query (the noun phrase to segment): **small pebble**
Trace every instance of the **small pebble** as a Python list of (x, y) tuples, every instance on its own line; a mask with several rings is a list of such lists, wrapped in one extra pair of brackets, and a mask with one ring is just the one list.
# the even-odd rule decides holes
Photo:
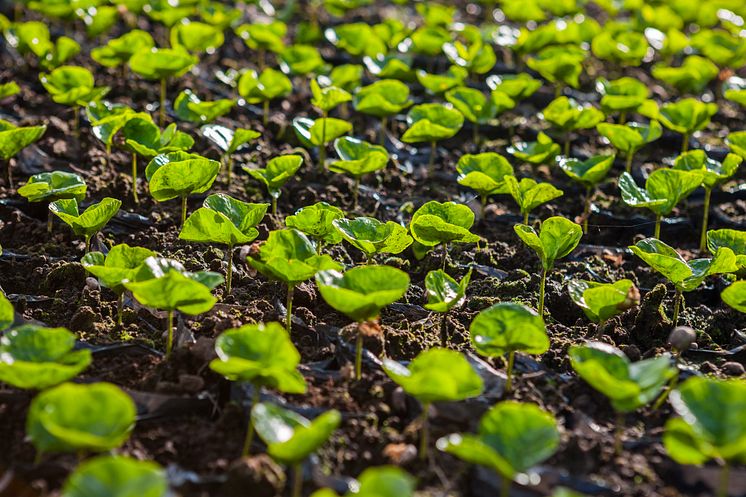
[(696, 331), (690, 327), (686, 326), (678, 326), (673, 329), (669, 335), (668, 342), (672, 347), (674, 349), (681, 352), (688, 350), (691, 345), (696, 339)]
[(745, 367), (741, 363), (730, 361), (725, 363), (721, 366), (721, 370), (725, 375), (732, 376), (740, 376), (746, 373)]
[(100, 285), (97, 279), (92, 277), (87, 277), (85, 281), (86, 285), (86, 286), (89, 291), (100, 290)]

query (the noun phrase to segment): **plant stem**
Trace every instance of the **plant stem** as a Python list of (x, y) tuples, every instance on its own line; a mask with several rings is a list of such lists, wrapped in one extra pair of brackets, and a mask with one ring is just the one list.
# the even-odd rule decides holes
[(133, 199), (136, 204), (139, 203), (139, 199), (137, 189), (138, 176), (137, 175), (137, 155), (134, 153), (132, 153), (132, 181)]
[[(251, 446), (252, 444), (255, 430), (254, 427), (253, 418), (249, 414), (249, 421), (245, 438), (242, 450), (242, 456), (246, 456), (249, 455)], [(251, 409), (260, 402), (261, 387), (257, 384), (252, 384), (253, 391), (252, 392), (252, 400)]]
[(363, 338), (361, 330), (359, 324), (358, 326), (356, 344), (355, 369), (355, 379), (359, 381), (361, 379), (362, 361), (362, 354)]
[(701, 231), (699, 251), (704, 252), (706, 248), (706, 238), (708, 226), (709, 216), (709, 209), (712, 191), (712, 189), (705, 187), (704, 209), (703, 216), (703, 222)]
[(187, 208), (187, 197), (188, 196), (184, 195), (181, 198), (181, 227), (183, 227), (186, 220)]
[(479, 127), (478, 123), (475, 122), (473, 125), (473, 136), (472, 136), (474, 144), (478, 147), (479, 145)]
[(302, 493), (303, 483), (303, 472), (301, 463), (294, 464), (293, 471), (294, 483), (293, 488), (292, 497), (301, 497)]
[(227, 181), (227, 185), (230, 186), (232, 179), (233, 158), (230, 154), (226, 158), (226, 163)]
[(487, 196), (483, 194), (480, 198), (481, 217), (484, 219), (487, 200)]
[(619, 119), (619, 123), (620, 125), (624, 125), (626, 123), (627, 117), (627, 113), (626, 111), (622, 111), (620, 114)]
[(631, 153), (627, 153), (625, 167), (626, 172), (631, 173), (634, 156), (635, 155)]
[(359, 192), (359, 190), (361, 179), (358, 175), (354, 180), (353, 197), (353, 210), (357, 210), (358, 206)]
[(570, 138), (569, 133), (568, 133), (565, 138), (564, 145), (564, 150), (563, 154), (567, 157), (569, 157), (570, 151)]
[(73, 135), (75, 136), (76, 140), (79, 138), (80, 134), (79, 129), (80, 131), (80, 120), (79, 115), (80, 111), (80, 107), (76, 105), (76, 106), (73, 107), (74, 116), (73, 114)]
[(529, 212), (524, 212), (523, 223), (524, 225), (528, 225), (529, 223)]
[(434, 171), (435, 160), (436, 150), (436, 142), (432, 140), (430, 148), (430, 156), (429, 160), (428, 169), (431, 173)]
[(268, 124), (269, 106), (269, 100), (265, 100), (263, 103), (263, 126), (266, 128)]
[(515, 356), (515, 351), (510, 351), (508, 355), (508, 361), (506, 369), (506, 376), (507, 376), (505, 388), (505, 393), (510, 393), (512, 390), (512, 375), (514, 366)]
[(583, 213), (583, 234), (588, 234), (588, 220), (590, 213), (592, 197), (591, 189), (589, 186), (586, 190), (584, 210)]
[(86, 254), (90, 252), (90, 244), (92, 236), (93, 235), (86, 235), (85, 238), (85, 251), (84, 253)]
[(690, 136), (687, 132), (683, 135), (682, 146), (682, 151), (680, 152), (684, 153), (687, 152), (689, 147)]
[(556, 99), (562, 96), (563, 89), (561, 85), (559, 83), (555, 85), (555, 91), (554, 98)]
[(277, 198), (273, 196), (272, 197), (272, 202), (271, 200), (272, 206), (272, 213), (274, 216), (277, 212)]
[(286, 329), (289, 334), (292, 326), (292, 308), (294, 289), (294, 284), (288, 284), (288, 288), (286, 304)]
[(111, 143), (106, 143), (105, 149), (106, 157), (105, 155), (107, 169), (112, 169), (113, 172), (113, 170), (110, 159), (111, 151)]
[(123, 318), (124, 296), (124, 292), (123, 292), (119, 294), (117, 302), (117, 324), (118, 326), (122, 326), (123, 322)]
[(170, 309), (167, 313), (167, 345), (166, 356), (167, 360), (170, 357), (173, 345), (173, 321), (174, 311)]
[(226, 294), (230, 294), (232, 286), (231, 287), (232, 281), (233, 257), (233, 245), (228, 245), (227, 260), (228, 264), (226, 276), (226, 286), (227, 290)]
[(441, 347), (447, 347), (448, 341), (447, 316), (447, 311), (441, 314), (440, 332), (441, 338)]
[(661, 221), (661, 215), (657, 214), (659, 215), (656, 215), (655, 225), (654, 236), (656, 239), (660, 239)]
[(385, 136), (386, 130), (388, 123), (388, 117), (383, 117), (382, 116), (381, 121), (379, 133), (379, 142), (381, 146), (385, 146)]
[(624, 420), (624, 414), (620, 412), (617, 412), (616, 417), (616, 424), (614, 438), (614, 448), (616, 456), (621, 456), (623, 448), (622, 441), (622, 436)]
[(448, 251), (448, 247), (447, 243), (444, 243), (443, 246), (442, 266), (442, 269), (445, 270), (446, 266)]
[(511, 480), (502, 475), (501, 476), (501, 488), (500, 497), (509, 497), (511, 485)]
[(48, 210), (47, 228), (47, 232), (51, 234), (53, 229), (53, 222), (54, 216), (52, 211)]
[(419, 457), (421, 460), (425, 460), (427, 456), (428, 449), (429, 443), (429, 430), (428, 415), (429, 411), (430, 403), (423, 403), (422, 408), (423, 410), (421, 416), (421, 432), (419, 452)]
[(729, 484), (730, 466), (728, 462), (725, 462), (721, 471), (720, 478), (720, 483), (718, 488), (717, 497), (727, 497), (728, 494)]
[(545, 290), (547, 274), (547, 269), (543, 269), (540, 285), (538, 312), (539, 316), (543, 318), (544, 314), (544, 310)]
[(683, 296), (681, 290), (677, 289), (674, 298), (674, 311), (672, 320), (674, 328), (677, 324), (679, 315), (680, 307)]
[(159, 124), (162, 129), (165, 124), (166, 114), (165, 109), (166, 97), (167, 89), (166, 91), (167, 83), (167, 78), (163, 77), (165, 78), (161, 78), (160, 85), (160, 93), (159, 116)]
[(319, 167), (320, 171), (323, 171), (325, 167), (326, 157), (326, 133), (327, 113), (325, 110), (322, 114), (322, 126), (321, 143), (319, 147)]

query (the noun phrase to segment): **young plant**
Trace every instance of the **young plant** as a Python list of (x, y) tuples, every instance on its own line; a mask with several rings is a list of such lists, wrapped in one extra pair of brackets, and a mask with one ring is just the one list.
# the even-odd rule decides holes
[(688, 171), (700, 171), (703, 175), (702, 185), (705, 189), (704, 208), (699, 249), (701, 253), (705, 250), (709, 216), (710, 202), (713, 189), (719, 186), (733, 176), (737, 171), (744, 158), (730, 152), (725, 158), (722, 163), (707, 157), (705, 151), (701, 150), (694, 150), (684, 153), (677, 157), (674, 164), (674, 169), (678, 169)]
[(556, 156), (560, 154), (561, 149), (560, 145), (556, 143), (547, 135), (540, 131), (535, 142), (516, 142), (506, 148), (506, 151), (518, 159), (531, 164), (537, 165), (546, 164), (553, 160)]
[[(38, 21), (9, 23), (7, 27), (1, 22), (8, 45), (15, 47), (21, 55), (32, 54), (37, 58), (40, 66), (46, 70), (54, 69), (64, 64), (80, 53), (81, 47), (75, 40), (67, 36), (59, 36), (56, 40), (52, 40), (48, 26), (44, 22)], [(21, 7), (22, 3), (17, 3), (16, 7)]]
[(315, 276), (319, 271), (328, 270), (339, 270), (343, 267), (334, 261), (327, 254), (318, 255), (311, 241), (302, 232), (292, 229), (270, 231), (267, 241), (262, 243), (256, 256), (252, 256), (249, 260), (250, 265), (270, 279), (283, 282), (287, 287), (286, 315), (285, 320), (286, 329), (290, 332), (292, 323), (292, 307), (293, 295), (295, 286)]
[(648, 176), (644, 189), (637, 186), (630, 174), (626, 172), (621, 175), (618, 183), (623, 202), (633, 208), (649, 208), (656, 216), (654, 237), (659, 239), (662, 218), (670, 214), (678, 203), (687, 197), (702, 184), (704, 174), (700, 171), (687, 171), (675, 169), (663, 168), (654, 171)]
[[(30, 202), (52, 202), (61, 199), (74, 199), (81, 202), (85, 197), (87, 187), (84, 181), (79, 175), (62, 171), (53, 171), (36, 174), (30, 177), (26, 184), (20, 187), (17, 191), (18, 194), (25, 198)], [(52, 211), (49, 210), (47, 226), (47, 231), (51, 233), (52, 229), (53, 217)]]
[[(48, 328), (29, 324), (25, 324), (4, 333), (0, 339), (0, 381), (16, 388), (41, 391), (72, 379), (89, 366), (91, 362), (91, 351), (86, 349), (74, 350), (76, 339), (75, 335), (65, 328)], [(12, 323), (12, 306), (11, 308), (11, 325)]]
[(658, 139), (662, 134), (662, 129), (660, 125), (657, 121), (652, 121), (647, 125), (637, 123), (617, 124), (601, 123), (596, 126), (597, 131), (603, 136), (619, 151), (624, 153), (626, 161), (625, 166), (626, 172), (631, 173), (634, 156), (642, 147)]
[[(5, 294), (0, 291), (0, 331), (4, 331), (13, 325), (15, 320), (15, 313), (14, 309), (12, 305), (5, 295)], [(0, 251), (3, 249), (0, 247)], [(1, 251), (0, 255), (2, 255)]]
[(94, 101), (86, 106), (86, 114), (91, 126), (91, 130), (93, 135), (104, 144), (106, 152), (106, 165), (110, 166), (110, 159), (111, 151), (117, 135), (126, 125), (130, 120), (137, 119), (151, 120), (150, 114), (142, 112), (136, 112), (129, 106), (122, 104), (117, 104), (106, 101)]
[(740, 270), (746, 269), (746, 231), (731, 229), (722, 229), (718, 230), (711, 230), (707, 232), (707, 247), (710, 253), (714, 255), (721, 247), (730, 249), (736, 255), (736, 263)]
[(441, 338), (441, 346), (446, 347), (448, 343), (449, 339), (447, 327), (447, 314), (451, 309), (462, 306), (465, 301), (466, 290), (471, 278), (472, 270), (471, 267), (464, 277), (458, 282), (450, 276), (442, 269), (430, 271), (425, 278), (425, 286), (427, 297), (427, 302), (424, 307), (431, 311), (441, 314), (440, 332)]
[(151, 48), (138, 51), (131, 56), (128, 63), (132, 71), (145, 79), (160, 82), (159, 117), (159, 127), (165, 127), (167, 87), (169, 78), (177, 78), (185, 74), (198, 62), (197, 58), (181, 48)]
[(117, 213), (121, 205), (121, 201), (110, 197), (106, 197), (99, 202), (88, 207), (81, 213), (79, 211), (78, 201), (74, 198), (70, 199), (60, 199), (50, 203), (49, 208), (51, 212), (72, 228), (75, 235), (83, 236), (85, 239), (85, 253), (90, 252), (90, 244), (91, 238), (99, 232)]
[(155, 462), (139, 460), (124, 456), (99, 456), (85, 461), (76, 468), (67, 479), (62, 488), (62, 497), (92, 497), (104, 495), (122, 497), (166, 497), (168, 493), (168, 482), (166, 473), (162, 467)]
[(105, 254), (98, 252), (89, 252), (80, 260), (83, 267), (97, 278), (101, 286), (111, 289), (117, 296), (117, 323), (121, 327), (124, 301), (125, 283), (134, 280), (148, 258), (156, 256), (155, 252), (142, 247), (131, 247), (126, 244), (119, 244), (114, 246)]
[(584, 187), (586, 192), (585, 197), (584, 208), (582, 216), (583, 222), (583, 233), (586, 234), (588, 230), (588, 220), (591, 210), (591, 205), (593, 194), (593, 188), (603, 181), (614, 164), (615, 155), (597, 155), (585, 160), (580, 160), (567, 157), (556, 157), (557, 164), (567, 176)]
[(657, 64), (652, 67), (651, 73), (653, 77), (676, 89), (680, 93), (698, 94), (702, 92), (713, 79), (717, 77), (720, 71), (718, 67), (706, 58), (696, 55), (690, 55), (684, 58), (680, 66), (676, 67), (666, 64)]
[(317, 253), (321, 254), (324, 245), (335, 245), (341, 242), (343, 238), (341, 234), (334, 224), (334, 220), (344, 219), (345, 213), (340, 209), (325, 202), (317, 202), (316, 204), (298, 209), (294, 215), (286, 216), (285, 223), (288, 228), (292, 228), (302, 232), (313, 239), (316, 245)]
[(413, 215), (409, 227), (413, 238), (419, 245), (418, 249), (426, 253), (439, 245), (443, 244), (443, 268), (445, 268), (449, 243), (475, 243), (481, 240), (479, 236), (470, 232), (470, 228), (474, 225), (474, 213), (468, 206), (451, 202), (445, 202), (429, 201), (421, 206)]
[(332, 221), (334, 226), (343, 239), (365, 254), (367, 263), (370, 264), (374, 255), (383, 253), (396, 254), (400, 253), (412, 244), (413, 240), (409, 235), (406, 228), (393, 221), (382, 222), (374, 218), (368, 217), (360, 217), (350, 220), (342, 218)]
[[(215, 351), (218, 357), (210, 362), (209, 368), (231, 381), (250, 382), (253, 389), (252, 407), (260, 403), (261, 387), (272, 388), (284, 393), (301, 394), (306, 392), (306, 384), (304, 378), (297, 370), (301, 358), (299, 353), (293, 344), (288, 333), (279, 323), (272, 322), (265, 324), (251, 324), (236, 328), (225, 330), (215, 341)], [(252, 416), (249, 423), (242, 451), (243, 456), (248, 455), (253, 440), (254, 428)]]
[(632, 281), (627, 279), (622, 279), (612, 283), (599, 283), (591, 281), (572, 279), (567, 284), (568, 292), (573, 302), (581, 308), (590, 321), (598, 324), (596, 335), (598, 336), (608, 320), (617, 315), (639, 304), (640, 298), (639, 291)]
[(199, 155), (178, 151), (159, 155), (152, 159), (145, 170), (146, 178), (151, 196), (159, 203), (177, 198), (181, 198), (181, 227), (185, 223), (187, 215), (187, 197), (191, 195), (203, 193), (210, 189), (220, 170), (220, 163), (216, 161), (207, 159)]
[(228, 264), (226, 275), (226, 293), (230, 294), (231, 290), (233, 257), (233, 250), (236, 245), (248, 244), (260, 234), (255, 227), (259, 224), (265, 215), (269, 204), (264, 203), (254, 204), (241, 201), (222, 193), (209, 195), (205, 200), (202, 207), (191, 214), (186, 220), (179, 235), (179, 239), (201, 243), (216, 243), (228, 246), (227, 256)]
[(329, 65), (325, 63), (321, 56), (317, 46), (306, 45), (302, 44), (296, 44), (288, 47), (280, 53), (280, 68), (284, 73), (295, 76), (308, 76), (314, 74), (323, 74), (329, 72)]
[(294, 482), (291, 497), (301, 497), (303, 481), (302, 462), (326, 442), (341, 423), (341, 414), (335, 409), (325, 411), (312, 421), (293, 411), (268, 403), (258, 403), (253, 406), (251, 412), (251, 419), (259, 436), (267, 446), (267, 453), (275, 460), (293, 468)]
[(467, 70), (470, 74), (475, 76), (484, 74), (490, 71), (494, 66), (496, 62), (496, 56), (491, 44), (485, 41), (481, 30), (476, 26), (466, 24), (460, 29), (456, 31), (457, 39), (443, 44), (442, 50), (451, 63), (463, 68)]
[(430, 144), (430, 157), (428, 167), (431, 172), (434, 168), (437, 142), (452, 137), (457, 134), (463, 125), (464, 117), (459, 111), (436, 103), (414, 105), (407, 115), (408, 128), (402, 137), (402, 141), (409, 143), (417, 143), (426, 142)]
[(316, 147), (319, 152), (319, 169), (324, 170), (326, 159), (326, 148), (331, 142), (345, 134), (352, 131), (352, 124), (341, 119), (325, 117), (314, 120), (306, 117), (295, 117), (292, 123), (296, 135), (305, 147)]
[(224, 44), (224, 37), (223, 30), (216, 26), (201, 22), (189, 21), (182, 21), (171, 28), (169, 35), (171, 47), (175, 49), (181, 49), (193, 54), (203, 53), (212, 54)]
[(357, 331), (355, 365), (355, 379), (360, 380), (362, 371), (362, 355), (363, 337), (367, 329), (375, 329), (382, 309), (400, 299), (406, 292), (409, 286), (410, 278), (405, 272), (389, 266), (381, 265), (369, 265), (354, 268), (342, 273), (336, 270), (328, 270), (317, 273), (315, 277), (317, 286), (323, 298), (331, 307), (345, 315), (357, 323), (358, 327)]
[[(178, 311), (190, 315), (195, 315), (208, 312), (218, 300), (211, 294), (211, 288), (199, 281), (197, 275), (186, 274), (177, 268), (148, 265), (148, 269), (155, 270), (151, 278), (145, 279), (138, 278), (134, 281), (125, 282), (124, 287), (130, 291), (136, 300), (144, 306), (165, 311), (167, 315), (167, 335), (166, 358), (170, 357), (173, 346), (173, 324), (174, 312)], [(222, 276), (218, 281), (222, 284)]]
[(40, 73), (39, 78), (44, 87), (56, 103), (73, 107), (73, 133), (77, 136), (79, 132), (79, 122), (80, 106), (84, 107), (90, 103), (101, 98), (109, 91), (109, 87), (95, 87), (94, 76), (88, 69), (76, 66), (61, 66), (48, 73)]
[(746, 313), (746, 281), (742, 280), (739, 280), (728, 286), (721, 294), (722, 299), (727, 305), (740, 312)]
[(635, 66), (639, 66), (649, 49), (648, 41), (643, 33), (633, 31), (625, 29), (619, 29), (613, 30), (608, 28), (603, 30), (594, 37), (591, 43), (591, 48), (594, 55), (600, 59), (616, 63), (624, 67)]
[(174, 112), (177, 118), (195, 124), (203, 124), (210, 123), (222, 116), (230, 112), (235, 105), (235, 101), (231, 99), (220, 99), (213, 101), (203, 101), (189, 89), (183, 91), (179, 94), (174, 102)]
[(264, 184), (271, 198), (272, 212), (273, 215), (277, 213), (277, 200), (281, 193), (281, 188), (288, 180), (292, 178), (301, 166), (303, 162), (303, 156), (291, 154), (276, 157), (272, 159), (266, 164), (265, 168), (254, 169), (243, 165), (243, 169), (256, 180)]
[(705, 103), (693, 98), (687, 98), (674, 102), (666, 103), (659, 108), (657, 115), (657, 119), (667, 128), (683, 135), (682, 148), (682, 153), (688, 150), (691, 135), (695, 132), (704, 129), (710, 122), (711, 117), (717, 112), (718, 106), (714, 103)]
[(709, 275), (737, 272), (736, 255), (728, 248), (720, 248), (712, 258), (703, 258), (687, 261), (670, 246), (655, 238), (646, 238), (629, 247), (631, 251), (652, 268), (661, 274), (674, 285), (676, 292), (674, 299), (673, 326), (677, 326), (680, 306), (683, 299), (683, 293), (692, 291), (699, 287)]
[(507, 378), (505, 388), (506, 393), (512, 391), (513, 366), (516, 352), (537, 355), (545, 353), (549, 348), (550, 344), (543, 318), (530, 308), (520, 304), (509, 302), (502, 302), (494, 305), (482, 311), (475, 317), (470, 326), (470, 336), (472, 345), (479, 354), (488, 357), (499, 357), (508, 356), (506, 371)]
[(110, 39), (106, 44), (91, 50), (91, 57), (98, 63), (106, 67), (126, 67), (125, 65), (134, 54), (142, 50), (150, 50), (156, 45), (152, 37), (148, 32), (139, 29), (135, 29), (117, 38)]
[(468, 360), (462, 353), (448, 349), (440, 348), (432, 348), (419, 353), (406, 367), (396, 361), (389, 359), (384, 359), (383, 368), (387, 375), (395, 382), (403, 388), (405, 392), (418, 400), (422, 406), (419, 455), (422, 460), (426, 459), (429, 443), (429, 429), (428, 416), (431, 405), (436, 402), (455, 402), (478, 396), (483, 392), (484, 388), (483, 380)]
[(514, 176), (514, 171), (512, 166), (502, 155), (492, 152), (477, 154), (465, 154), (461, 156), (457, 164), (458, 184), (475, 190), (480, 197), (482, 218), (483, 217), (488, 197), (493, 194), (508, 193), (508, 188), (506, 182), (506, 176)]
[(570, 86), (574, 88), (579, 88), (579, 78), (583, 70), (583, 63), (587, 56), (587, 52), (579, 47), (572, 45), (566, 45), (564, 46), (551, 46), (543, 49), (534, 57), (528, 59), (527, 64), (529, 67), (539, 73), (542, 77), (555, 85), (555, 97), (560, 97), (565, 86)]
[(639, 80), (629, 77), (624, 77), (611, 81), (602, 78), (596, 81), (596, 89), (602, 96), (600, 103), (601, 108), (605, 115), (609, 115), (615, 113), (619, 113), (618, 125), (625, 125), (628, 114), (635, 111), (648, 99), (650, 92), (647, 86)]
[(136, 407), (131, 397), (118, 387), (110, 383), (100, 382), (88, 384), (65, 383), (42, 392), (33, 399), (29, 408), (26, 425), (26, 433), (37, 451), (37, 462), (44, 453), (56, 452), (105, 452), (121, 446), (129, 437), (136, 421)]
[(670, 456), (679, 464), (698, 465), (714, 459), (722, 466), (720, 483), (716, 495), (720, 497), (726, 497), (728, 493), (730, 467), (743, 461), (744, 453), (743, 447), (746, 442), (746, 418), (735, 413), (743, 413), (743, 401), (746, 397), (746, 383), (741, 379), (724, 380), (702, 377), (692, 377), (671, 393), (671, 404), (680, 417), (669, 419), (666, 423), (663, 438), (664, 447)]
[(504, 112), (508, 108), (512, 108), (515, 104), (506, 108), (503, 106), (499, 109), (495, 100), (486, 96), (480, 91), (475, 89), (461, 86), (450, 90), (445, 95), (446, 100), (470, 122), (472, 123), (473, 131), (473, 140), (475, 144), (479, 144), (479, 126), (486, 124), (493, 120), (497, 115), (499, 110)]
[(397, 114), (413, 104), (409, 97), (409, 87), (405, 84), (399, 81), (390, 79), (384, 79), (363, 87), (356, 92), (353, 99), (354, 108), (359, 112), (377, 117), (381, 119), (381, 123), (379, 133), (379, 141), (383, 146), (385, 139), (385, 133), (389, 117)]
[(287, 23), (280, 21), (274, 21), (265, 23), (256, 22), (251, 24), (243, 24), (236, 27), (234, 31), (243, 40), (247, 47), (258, 52), (257, 57), (257, 64), (260, 69), (264, 68), (266, 64), (266, 53), (271, 52), (276, 54), (282, 52), (285, 48), (285, 44), (284, 39), (287, 33)]
[(531, 178), (523, 178), (519, 182), (515, 176), (505, 176), (506, 190), (516, 202), (523, 217), (523, 223), (528, 224), (531, 211), (543, 204), (562, 196), (564, 192), (558, 189), (549, 183), (543, 183), (537, 182)]
[(605, 119), (603, 112), (589, 105), (582, 105), (572, 99), (562, 96), (552, 101), (541, 113), (541, 118), (548, 122), (564, 136), (564, 155), (570, 156), (570, 134), (574, 131), (585, 129), (592, 128)]
[(582, 227), (560, 216), (549, 218), (542, 223), (539, 235), (532, 227), (525, 224), (518, 224), (514, 226), (515, 232), (525, 244), (536, 252), (542, 264), (542, 273), (539, 293), (538, 314), (543, 320), (545, 288), (547, 274), (554, 266), (555, 261), (568, 255), (575, 249), (583, 235)]
[(250, 104), (262, 104), (263, 108), (263, 124), (266, 129), (268, 122), (270, 101), (275, 99), (284, 97), (292, 93), (293, 88), (291, 80), (281, 72), (271, 68), (266, 68), (259, 74), (253, 70), (249, 70), (243, 73), (238, 82), (238, 93), (242, 97)]
[(46, 125), (22, 127), (18, 127), (7, 121), (0, 119), (0, 159), (6, 163), (5, 167), (7, 186), (12, 189), (13, 187), (12, 173), (10, 160), (26, 147), (37, 141), (43, 136), (46, 131)]
[(616, 454), (621, 456), (622, 448), (622, 434), (624, 423), (624, 415), (646, 405), (657, 397), (667, 383), (678, 371), (671, 363), (670, 354), (666, 353), (657, 357), (632, 363), (622, 351), (608, 344), (599, 342), (589, 342), (588, 344), (571, 346), (568, 352), (572, 367), (579, 376), (593, 388), (607, 397), (617, 414), (614, 445)]
[(727, 135), (726, 143), (731, 150), (742, 158), (746, 159), (746, 131), (740, 131), (736, 132), (733, 132)]
[(389, 155), (386, 149), (382, 146), (374, 145), (368, 142), (351, 137), (339, 137), (334, 142), (334, 147), (340, 159), (334, 162), (329, 165), (329, 170), (336, 173), (346, 174), (352, 176), (355, 182), (353, 190), (353, 210), (357, 210), (358, 204), (359, 188), (361, 179), (364, 175), (376, 172), (386, 167), (389, 159)]
[(493, 93), (498, 92), (507, 96), (515, 102), (519, 102), (528, 98), (534, 94), (542, 85), (541, 80), (536, 79), (525, 73), (514, 74), (496, 75), (487, 77), (487, 83)]
[(322, 116), (321, 121), (320, 151), (320, 164), (322, 169), (326, 161), (326, 144), (330, 142), (334, 138), (327, 139), (326, 129), (328, 122), (328, 116), (329, 112), (341, 104), (348, 102), (352, 99), (352, 95), (345, 90), (332, 85), (330, 86), (321, 87), (316, 79), (313, 79), (310, 84), (312, 95), (311, 104), (315, 107), (320, 110)]
[(511, 481), (528, 480), (531, 468), (543, 462), (556, 452), (560, 443), (560, 433), (555, 418), (547, 411), (534, 404), (514, 401), (502, 401), (483, 414), (476, 434), (452, 434), (437, 440), (437, 448), (467, 462), (488, 467), (502, 476), (501, 497), (508, 497), (510, 493)]
[[(350, 488), (344, 495), (344, 497), (355, 497), (359, 495), (367, 496), (388, 497), (414, 497), (415, 493), (416, 483), (415, 479), (404, 470), (393, 466), (378, 466), (365, 469)], [(329, 488), (324, 488), (311, 494), (311, 497), (341, 497), (336, 491)]]
[(229, 187), (232, 179), (233, 161), (234, 163), (233, 154), (243, 148), (250, 142), (260, 137), (261, 133), (250, 129), (242, 128), (237, 128), (234, 130), (215, 124), (208, 124), (201, 128), (202, 134), (219, 148), (222, 153), (220, 162), (225, 166), (227, 175), (227, 183)]
[(419, 83), (431, 94), (439, 96), (450, 90), (463, 85), (468, 76), (468, 72), (464, 69), (458, 66), (451, 66), (445, 73), (433, 74), (427, 72), (423, 70), (416, 71), (416, 76)]

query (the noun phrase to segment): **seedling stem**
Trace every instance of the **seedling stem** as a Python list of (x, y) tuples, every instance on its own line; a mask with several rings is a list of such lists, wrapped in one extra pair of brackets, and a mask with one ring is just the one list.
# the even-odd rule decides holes
[(170, 309), (167, 313), (167, 331), (168, 335), (167, 340), (167, 345), (166, 358), (168, 359), (171, 354), (173, 343), (173, 319), (174, 311)]
[(709, 217), (709, 209), (712, 191), (712, 189), (705, 187), (704, 209), (703, 218), (703, 222), (701, 231), (699, 251), (704, 252), (706, 248), (706, 236), (708, 227)]
[(230, 294), (232, 286), (231, 287), (232, 282), (233, 256), (233, 245), (229, 245), (227, 253), (227, 262), (228, 264), (226, 278), (226, 290), (227, 288), (226, 294)]
[(53, 225), (53, 214), (51, 210), (49, 210), (48, 213), (47, 227), (47, 231), (48, 233), (52, 233)]
[(430, 403), (425, 403), (421, 406), (423, 410), (421, 416), (421, 432), (419, 453), (419, 457), (421, 460), (425, 460), (427, 456), (428, 449), (429, 443), (429, 430), (428, 415), (429, 411)]
[(268, 124), (269, 106), (269, 100), (265, 100), (263, 103), (263, 126), (266, 128)]
[(319, 166), (320, 172), (324, 170), (326, 159), (326, 124), (327, 112), (323, 110), (322, 115), (322, 130), (321, 143), (319, 147)]
[(137, 156), (134, 152), (132, 155), (132, 181), (133, 199), (136, 204), (139, 203), (139, 199), (137, 191)]
[(514, 366), (515, 356), (515, 351), (510, 351), (508, 355), (508, 363), (506, 369), (506, 376), (507, 376), (505, 388), (506, 393), (510, 393), (512, 390), (512, 374)]
[[(249, 421), (242, 451), (242, 456), (245, 456), (249, 455), (251, 446), (252, 444), (255, 430), (254, 428), (253, 419), (249, 415)], [(252, 408), (260, 402), (260, 398), (261, 390), (258, 384), (252, 384), (253, 391), (252, 392), (252, 402), (251, 406)]]
[(292, 497), (301, 497), (302, 493), (303, 481), (303, 472), (301, 462), (294, 465), (293, 473), (294, 475), (294, 481)]
[(689, 147), (690, 136), (687, 132), (683, 135), (682, 148), (682, 153), (684, 153), (688, 151)]
[(429, 161), (428, 168), (430, 172), (433, 172), (434, 168), (436, 151), (436, 142), (432, 140), (430, 148), (430, 156)]
[(626, 172), (631, 173), (633, 160), (634, 158), (634, 154), (630, 153), (628, 153), (626, 157), (626, 161), (625, 168)]
[(292, 326), (292, 308), (294, 289), (294, 285), (290, 284), (288, 286), (288, 290), (286, 304), (286, 329), (289, 334)]
[(590, 213), (592, 198), (592, 194), (591, 189), (589, 186), (586, 190), (584, 210), (583, 213), (583, 234), (587, 234), (588, 230), (588, 220)]
[(538, 312), (539, 316), (543, 318), (544, 312), (545, 288), (546, 284), (547, 270), (543, 269), (540, 285), (539, 301)]
[(360, 327), (361, 323), (358, 323), (358, 326), (356, 342), (355, 372), (355, 379), (359, 381), (361, 379), (362, 359), (362, 352), (363, 338), (362, 331)]
[(445, 312), (441, 314), (440, 332), (441, 338), (441, 347), (447, 347), (448, 341), (447, 317), (447, 313)]
[(677, 324), (680, 310), (681, 301), (683, 297), (681, 290), (677, 289), (674, 298), (674, 311), (672, 320), (674, 328)]
[(622, 435), (624, 420), (624, 414), (621, 412), (617, 412), (616, 418), (616, 422), (614, 440), (614, 447), (616, 456), (621, 456), (623, 448), (622, 441)]
[(186, 220), (187, 206), (187, 197), (188, 196), (184, 195), (181, 198), (181, 226), (183, 227), (184, 224)]
[(730, 465), (726, 462), (723, 466), (720, 477), (720, 482), (717, 497), (727, 497), (729, 484)]
[(379, 133), (379, 141), (381, 146), (385, 146), (385, 135), (388, 122), (388, 118), (386, 117), (382, 117), (381, 119), (381, 123)]
[(123, 318), (124, 296), (124, 292), (123, 292), (119, 294), (117, 304), (117, 324), (118, 326), (122, 326), (123, 322)]
[(654, 236), (656, 239), (660, 239), (661, 219), (661, 215), (656, 215), (655, 228), (654, 232)]
[(501, 488), (500, 497), (509, 497), (511, 485), (511, 480), (505, 477), (506, 476), (501, 476)]
[(164, 128), (166, 116), (165, 112), (166, 94), (167, 78), (163, 77), (165, 78), (161, 78), (160, 85), (160, 91), (159, 114), (159, 124), (161, 128)]
[(360, 177), (356, 177), (354, 182), (353, 197), (353, 210), (356, 211), (358, 207), (359, 192), (360, 184)]

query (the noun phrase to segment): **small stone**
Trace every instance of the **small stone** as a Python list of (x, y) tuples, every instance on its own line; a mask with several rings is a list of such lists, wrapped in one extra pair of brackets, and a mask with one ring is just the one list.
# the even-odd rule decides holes
[(721, 370), (725, 375), (732, 376), (740, 376), (746, 373), (745, 367), (741, 363), (730, 361), (725, 363), (721, 366)]
[(691, 345), (696, 339), (696, 331), (690, 327), (686, 326), (678, 326), (673, 329), (669, 335), (668, 342), (674, 350), (681, 352), (688, 350)]
[(700, 371), (705, 374), (713, 373), (717, 373), (718, 369), (715, 365), (708, 361), (704, 361), (700, 366)]
[(239, 259), (242, 263), (246, 263), (248, 258), (251, 253), (251, 246), (249, 245), (245, 245), (240, 247), (239, 254)]
[(85, 281), (86, 285), (86, 287), (89, 291), (100, 290), (100, 285), (97, 279), (92, 277), (87, 277)]
[(405, 465), (414, 460), (417, 454), (417, 450), (415, 446), (411, 444), (399, 443), (393, 443), (385, 446), (383, 450), (383, 455), (388, 459), (391, 464), (398, 465)]

